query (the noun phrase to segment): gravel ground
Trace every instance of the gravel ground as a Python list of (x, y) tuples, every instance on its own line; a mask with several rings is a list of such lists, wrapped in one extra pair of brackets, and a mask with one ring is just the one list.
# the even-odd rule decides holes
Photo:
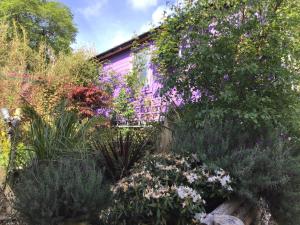
[(19, 221), (17, 217), (13, 211), (10, 203), (4, 193), (3, 189), (0, 184), (0, 225), (27, 225)]

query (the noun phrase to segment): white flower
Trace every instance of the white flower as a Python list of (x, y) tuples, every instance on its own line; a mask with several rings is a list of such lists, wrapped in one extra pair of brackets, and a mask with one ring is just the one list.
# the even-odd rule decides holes
[(156, 189), (151, 188), (148, 186), (144, 192), (143, 195), (145, 198), (150, 199), (150, 198), (157, 199), (163, 197), (170, 196), (169, 189), (170, 191), (170, 187), (164, 187), (162, 186)]
[(231, 182), (230, 177), (229, 175), (224, 175), (226, 176), (221, 177), (219, 180), (221, 184), (223, 187), (227, 185), (227, 184)]
[(156, 168), (160, 169), (164, 168), (164, 165), (160, 164), (161, 163), (156, 163)]
[(190, 184), (194, 183), (195, 181), (199, 179), (199, 176), (198, 175), (194, 173), (190, 173), (184, 172), (183, 174), (187, 179)]
[(228, 184), (225, 188), (229, 191), (233, 191), (233, 188), (229, 185)]
[(179, 197), (179, 198), (184, 199), (188, 198), (192, 198), (192, 201), (195, 203), (200, 201), (201, 199), (202, 201), (201, 195), (196, 192), (196, 191), (189, 187), (185, 186), (179, 186), (177, 189), (177, 193)]
[(204, 168), (206, 167), (202, 168), (202, 170), (201, 171), (203, 176), (208, 177), (209, 177), (209, 173), (207, 169)]
[(217, 177), (215, 176), (211, 176), (213, 177), (209, 177), (207, 181), (209, 182), (213, 182), (217, 181)]
[(132, 178), (143, 177), (147, 178), (150, 182), (153, 178), (150, 172), (146, 170), (143, 171), (139, 173), (136, 173), (132, 174), (131, 178), (132, 176)]
[(198, 202), (202, 199), (201, 198), (200, 194), (193, 193), (191, 196), (193, 200), (194, 203)]
[(193, 154), (191, 155), (194, 160), (198, 162), (199, 162), (199, 160), (196, 154)]
[(216, 173), (218, 177), (224, 176), (225, 175), (225, 171), (222, 169), (218, 169), (220, 170), (216, 170), (215, 173)]
[(188, 191), (190, 188), (182, 186), (181, 186), (177, 188), (177, 193), (179, 197), (179, 198), (184, 199), (188, 196)]
[(179, 170), (176, 166), (172, 165), (167, 166), (165, 165), (159, 164), (161, 163), (156, 163), (156, 168), (157, 168), (164, 171), (168, 171), (175, 170), (177, 173)]
[(216, 175), (217, 176), (212, 176), (208, 177), (207, 181), (210, 182), (220, 182), (220, 183), (222, 186), (223, 187), (229, 191), (233, 191), (232, 187), (230, 186), (231, 180), (230, 176), (227, 174), (226, 174), (224, 170), (220, 169), (221, 170), (215, 171)]
[(200, 222), (201, 223), (204, 218), (205, 218), (207, 214), (203, 212), (199, 213), (196, 213), (194, 217), (194, 219)]
[(182, 159), (178, 160), (180, 159), (176, 159), (175, 161), (176, 165), (183, 165), (188, 163), (186, 161), (183, 157)]

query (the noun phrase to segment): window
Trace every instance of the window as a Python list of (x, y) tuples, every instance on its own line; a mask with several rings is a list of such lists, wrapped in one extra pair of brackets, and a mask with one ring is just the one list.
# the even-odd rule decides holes
[(148, 49), (143, 49), (138, 52), (134, 53), (133, 62), (133, 68), (138, 74), (139, 81), (145, 85), (149, 85), (148, 69), (151, 58), (150, 50)]

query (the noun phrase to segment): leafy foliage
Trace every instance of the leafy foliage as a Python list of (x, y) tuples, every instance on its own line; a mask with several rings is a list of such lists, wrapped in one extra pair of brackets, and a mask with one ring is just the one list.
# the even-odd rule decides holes
[[(96, 84), (98, 77), (98, 71), (100, 64), (93, 60), (88, 60), (95, 54), (90, 50), (86, 50), (82, 49), (68, 54), (61, 52), (55, 56), (49, 45), (41, 43), (38, 49), (31, 48), (29, 42), (26, 29), (21, 33), (17, 32), (18, 26), (10, 27), (6, 21), (0, 23), (0, 54), (0, 76), (1, 80), (0, 89), (0, 107), (6, 107), (12, 110), (21, 107), (24, 99), (34, 105), (41, 114), (46, 114), (60, 101), (62, 97), (66, 97), (68, 93), (74, 85), (85, 86), (88, 84)], [(10, 31), (12, 28), (14, 32)]]
[[(99, 62), (93, 59), (90, 59), (88, 55), (83, 51), (79, 51), (77, 52), (78, 56), (78, 63), (74, 65), (70, 68), (72, 74), (74, 74), (76, 79), (75, 80), (76, 84), (87, 86), (91, 85), (96, 84), (98, 83), (99, 75), (99, 68), (101, 68), (101, 66)], [(95, 53), (90, 53), (91, 55)]]
[(33, 48), (38, 49), (41, 43), (45, 42), (49, 46), (57, 53), (61, 51), (66, 52), (71, 50), (70, 47), (71, 43), (75, 40), (75, 35), (77, 31), (73, 22), (73, 16), (69, 9), (61, 3), (56, 1), (30, 0), (2, 0), (0, 3), (0, 19), (8, 21), (12, 28), (14, 22), (21, 26), (27, 31), (30, 45)]
[(150, 51), (148, 47), (139, 45), (134, 43), (132, 49), (133, 47), (133, 56), (132, 67), (131, 71), (127, 74), (126, 73), (125, 80), (126, 84), (131, 90), (132, 94), (134, 97), (138, 97), (143, 86), (145, 86), (147, 77), (147, 71), (148, 67), (147, 63), (150, 58)]
[(10, 146), (10, 142), (7, 136), (6, 129), (6, 128), (2, 121), (0, 121), (0, 167), (7, 166), (9, 159)]
[(94, 220), (98, 212), (108, 204), (110, 193), (108, 187), (104, 182), (102, 174), (95, 166), (95, 164), (92, 160), (82, 159), (60, 158), (59, 160), (53, 161), (35, 162), (23, 171), (19, 180), (14, 190), (16, 198), (15, 201), (15, 207), (21, 215), (24, 220), (33, 225), (56, 225), (69, 220), (74, 221), (90, 221)]
[(65, 77), (72, 77), (72, 83), (79, 85), (85, 86), (94, 85), (98, 83), (99, 75), (99, 69), (101, 68), (101, 64), (99, 62), (92, 58), (95, 54), (94, 49), (79, 49), (69, 54), (65, 54), (62, 52), (57, 56), (53, 59), (55, 63), (51, 67), (47, 67), (49, 72), (51, 72), (61, 76), (61, 80)]
[(197, 128), (186, 121), (177, 122), (174, 126), (173, 151), (188, 154), (197, 154), (199, 158), (212, 168), (217, 167), (223, 167), (236, 180), (238, 188), (235, 190), (237, 194), (254, 202), (258, 202), (261, 197), (268, 202), (272, 211), (272, 215), (282, 224), (294, 224), (300, 220), (299, 215), (299, 184), (300, 172), (299, 167), (300, 163), (298, 155), (299, 150), (297, 138), (293, 137), (287, 137), (285, 132), (280, 132), (271, 126), (263, 132), (257, 139), (253, 139), (251, 131), (246, 131), (240, 128), (244, 125), (234, 121), (221, 122), (216, 120), (205, 120), (202, 126)]
[(147, 97), (154, 98), (156, 86), (148, 87), (154, 83), (148, 84), (148, 80), (147, 76), (149, 65), (151, 53), (151, 44), (147, 43), (143, 45), (139, 44), (138, 41), (134, 41), (132, 45), (131, 51), (132, 51), (131, 55), (132, 61), (131, 60), (132, 67), (130, 71), (126, 74), (120, 74), (113, 70), (113, 68), (108, 67), (104, 67), (100, 75), (100, 84), (101, 88), (109, 93), (113, 96), (112, 114), (111, 117), (119, 122), (123, 123), (130, 122), (137, 120), (138, 114), (143, 114), (143, 107), (136, 107), (144, 103), (144, 96), (147, 95)]
[(57, 158), (59, 156), (76, 152), (85, 152), (89, 147), (88, 142), (92, 123), (93, 125), (93, 120), (87, 120), (81, 121), (76, 112), (66, 110), (66, 103), (62, 102), (52, 113), (51, 117), (44, 118), (35, 111), (35, 109), (29, 106), (25, 106), (23, 111), (25, 117), (29, 120), (30, 126), (27, 135), (27, 144), (30, 151), (32, 151), (34, 157), (40, 160), (53, 159)]
[[(278, 1), (274, 0), (266, 1), (207, 1), (203, 0), (191, 1), (186, 0), (180, 7), (175, 7), (172, 14), (161, 27), (156, 39), (157, 47), (156, 62), (163, 77), (162, 82), (164, 86), (163, 93), (176, 92), (177, 96), (186, 104), (183, 108), (184, 118), (175, 129), (173, 147), (175, 151), (190, 153), (195, 153), (208, 164), (221, 167), (228, 171), (238, 182), (238, 190), (239, 194), (255, 201), (262, 197), (269, 203), (274, 217), (282, 224), (294, 224), (299, 222), (299, 147), (292, 145), (298, 140), (299, 134), (299, 52), (298, 48), (300, 39), (298, 30), (299, 12), (300, 6), (298, 1)], [(193, 92), (198, 92), (198, 99), (193, 98)], [(286, 202), (292, 202), (293, 207), (288, 206)], [(292, 141), (285, 137), (290, 137)]]
[(131, 175), (119, 181), (113, 188), (113, 197), (115, 202), (108, 211), (107, 214), (103, 213), (102, 218), (107, 220), (107, 224), (152, 224), (173, 225), (200, 224), (201, 217), (205, 215), (205, 209), (207, 208), (206, 201), (213, 199), (224, 199), (230, 195), (231, 191), (231, 183), (229, 175), (222, 170), (210, 171), (197, 160), (192, 157), (181, 157), (177, 155), (170, 154), (166, 155), (161, 154), (151, 156), (137, 164), (133, 170)]
[[(207, 1), (203, 0), (191, 1), (187, 0), (185, 6), (175, 7), (172, 14), (160, 28), (156, 39), (157, 47), (156, 63), (163, 77), (162, 81), (164, 86), (163, 93), (167, 93), (175, 89), (185, 103), (193, 103), (197, 105), (197, 112), (194, 117), (200, 121), (208, 115), (220, 118), (239, 118), (250, 129), (262, 128), (267, 124), (283, 124), (291, 129), (296, 129), (299, 125), (298, 119), (299, 115), (299, 93), (295, 87), (299, 84), (299, 52), (297, 48), (300, 39), (297, 30), (299, 18), (299, 1), (233, 1)], [(193, 91), (198, 91), (199, 99), (196, 103), (192, 97)]]
[(98, 159), (98, 163), (100, 166), (104, 166), (107, 172), (110, 179), (117, 181), (122, 178), (129, 175), (130, 171), (133, 167), (135, 163), (142, 159), (142, 157), (146, 155), (146, 153), (152, 150), (153, 146), (149, 143), (151, 134), (147, 136), (143, 136), (136, 132), (128, 131), (124, 133), (121, 132), (116, 135), (114, 134), (115, 132), (108, 134), (108, 137), (105, 138), (93, 139), (93, 149)]
[(133, 119), (135, 114), (133, 102), (133, 98), (132, 98), (130, 93), (124, 88), (123, 87), (120, 91), (119, 95), (114, 99), (113, 106), (114, 111), (117, 117), (120, 117), (120, 119), (132, 120)]
[(90, 117), (95, 116), (97, 112), (96, 110), (99, 109), (104, 108), (108, 108), (110, 99), (108, 95), (97, 87), (95, 86), (86, 87), (82, 86), (78, 86), (73, 88), (71, 92), (69, 94), (68, 98), (70, 101), (71, 106), (78, 110), (82, 117)]

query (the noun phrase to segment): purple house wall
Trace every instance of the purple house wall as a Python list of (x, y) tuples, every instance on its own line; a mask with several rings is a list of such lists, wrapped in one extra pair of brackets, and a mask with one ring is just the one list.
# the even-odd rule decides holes
[(106, 71), (112, 71), (121, 75), (125, 75), (126, 74), (131, 70), (132, 66), (132, 57), (130, 49), (125, 51), (120, 53), (116, 55), (112, 56), (105, 62), (104, 63), (103, 70)]
[[(150, 33), (145, 33), (134, 39), (124, 43), (116, 47), (98, 55), (96, 57), (103, 65), (102, 71), (100, 75), (100, 81), (105, 82), (109, 82), (113, 83), (112, 79), (118, 80), (119, 84), (113, 87), (113, 98), (115, 98), (119, 95), (120, 87), (124, 87), (125, 81), (124, 77), (132, 70), (134, 57), (133, 56), (133, 44), (137, 42), (141, 45), (146, 46), (151, 50), (153, 50), (154, 46), (151, 42), (150, 37)], [(166, 98), (160, 97), (159, 92), (161, 85), (159, 81), (159, 76), (156, 71), (155, 66), (151, 63), (151, 59), (146, 65), (146, 81), (140, 92), (137, 97), (133, 100), (132, 104), (134, 105), (135, 117), (134, 121), (130, 122), (143, 123), (148, 122), (159, 121), (163, 119), (163, 113), (167, 111), (168, 104)], [(113, 75), (107, 78), (109, 74)]]

